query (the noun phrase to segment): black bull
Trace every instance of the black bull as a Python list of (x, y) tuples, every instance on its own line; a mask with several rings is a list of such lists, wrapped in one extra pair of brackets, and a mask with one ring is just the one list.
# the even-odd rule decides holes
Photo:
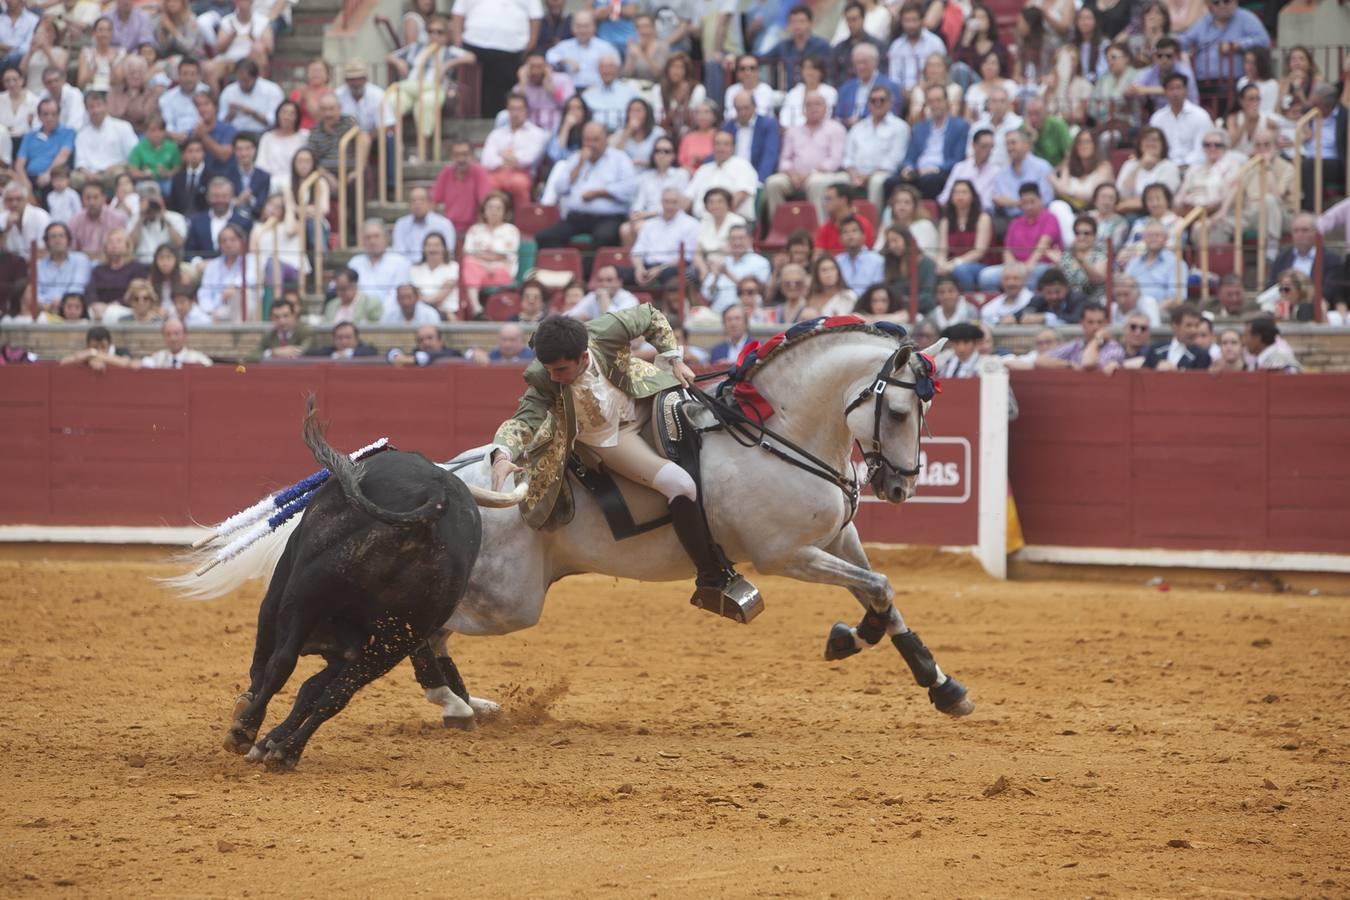
[[(465, 590), (481, 544), (481, 519), (477, 504), (464, 484), (419, 454), (388, 450), (357, 464), (328, 445), (314, 415), (314, 397), (310, 398), (303, 436), (317, 462), (334, 474), (317, 492), (285, 547), (260, 608), (249, 690), (238, 699), (224, 746), (274, 770), (293, 769), (315, 730), (345, 707), (355, 693), (412, 654), (420, 670), (438, 665), (426, 640), (450, 618)], [(270, 699), (287, 682), (301, 654), (323, 655), (328, 666), (302, 684), (289, 717), (254, 745)], [(464, 688), (452, 667), (444, 677), (459, 694)]]

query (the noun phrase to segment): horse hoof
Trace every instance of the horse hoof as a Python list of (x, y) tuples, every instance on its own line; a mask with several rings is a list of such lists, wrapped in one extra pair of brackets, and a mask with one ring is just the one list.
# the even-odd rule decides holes
[(929, 688), (929, 694), (930, 700), (938, 711), (954, 717), (961, 717), (971, 714), (976, 707), (967, 697), (967, 690), (955, 679), (949, 676), (942, 684)]
[(473, 710), (477, 721), (488, 721), (499, 717), (503, 712), (502, 708), (498, 703), (484, 698), (470, 697), (469, 703)]
[(245, 756), (246, 761), (252, 763), (258, 763), (263, 761), (267, 751), (259, 744), (250, 747)]
[(295, 768), (299, 760), (298, 756), (287, 753), (279, 749), (272, 749), (263, 759), (264, 765), (269, 772), (276, 773), (288, 772)]
[(249, 691), (245, 691), (239, 695), (235, 702), (231, 718), (232, 721), (238, 721), (247, 707), (253, 702), (255, 698), (253, 693)]
[(467, 732), (475, 730), (477, 726), (477, 722), (475, 716), (471, 715), (466, 717), (450, 716), (443, 716), (443, 726), (446, 728), (452, 728)]
[(851, 626), (841, 622), (832, 626), (828, 637), (824, 655), (826, 660), (831, 661), (844, 659), (860, 652), (854, 630)]
[(229, 728), (223, 742), (224, 749), (235, 754), (246, 754), (253, 745), (254, 736), (238, 726)]

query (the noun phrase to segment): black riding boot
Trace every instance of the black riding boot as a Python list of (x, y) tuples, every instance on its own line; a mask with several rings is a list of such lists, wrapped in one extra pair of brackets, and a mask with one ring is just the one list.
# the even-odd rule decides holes
[(757, 589), (744, 578), (737, 574), (713, 542), (703, 512), (696, 502), (679, 495), (669, 503), (673, 527), (684, 549), (697, 568), (696, 590), (691, 600), (691, 604), (744, 624), (748, 623), (763, 610), (763, 602)]

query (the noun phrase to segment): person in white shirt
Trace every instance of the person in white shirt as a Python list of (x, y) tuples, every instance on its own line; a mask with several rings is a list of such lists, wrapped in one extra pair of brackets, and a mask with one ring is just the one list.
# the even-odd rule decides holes
[(30, 257), (32, 244), (36, 240), (39, 250), (45, 247), (45, 231), (51, 220), (46, 211), (29, 203), (30, 192), (28, 187), (16, 181), (11, 181), (3, 190), (3, 205), (0, 209), (0, 249), (26, 260)]
[(870, 202), (879, 209), (884, 205), (884, 187), (886, 180), (897, 171), (906, 153), (910, 140), (910, 125), (891, 112), (893, 100), (888, 87), (874, 84), (868, 95), (868, 116), (860, 120), (849, 129), (844, 156), (845, 173), (838, 178), (838, 182), (845, 182), (855, 189), (865, 188)]
[(481, 156), (481, 165), (488, 171), (490, 182), (495, 189), (504, 191), (512, 197), (517, 211), (530, 201), (530, 193), (538, 165), (545, 152), (550, 136), (545, 130), (529, 121), (527, 101), (524, 96), (514, 94), (506, 99), (507, 124), (490, 132), (486, 139)]
[(397, 219), (393, 228), (392, 251), (403, 256), (413, 263), (421, 261), (424, 242), (428, 234), (435, 233), (441, 235), (447, 247), (453, 248), (456, 243), (456, 231), (449, 219), (433, 210), (428, 189), (420, 186), (412, 189), (408, 195), (409, 214)]
[(745, 278), (755, 278), (761, 285), (769, 283), (771, 273), (771, 265), (767, 259), (753, 252), (751, 236), (747, 226), (737, 225), (728, 230), (728, 253), (711, 256), (708, 261), (708, 272), (702, 284), (702, 292), (713, 310), (720, 313), (738, 303), (738, 286)]
[(187, 347), (187, 327), (179, 318), (169, 318), (164, 321), (160, 329), (166, 347), (139, 360), (139, 368), (162, 369), (177, 369), (190, 365), (210, 367), (213, 361), (204, 353)]
[(70, 174), (65, 165), (51, 169), (51, 189), (47, 195), (46, 202), (52, 221), (67, 224), (82, 208), (82, 201), (78, 192), (70, 187)]
[(638, 306), (640, 302), (635, 295), (623, 288), (618, 270), (613, 266), (603, 266), (596, 270), (594, 277), (595, 289), (586, 294), (580, 302), (565, 312), (567, 316), (585, 321), (596, 318), (608, 312), (632, 308)]
[(1166, 138), (1170, 160), (1180, 167), (1203, 161), (1203, 151), (1201, 144), (1204, 135), (1214, 127), (1212, 119), (1205, 110), (1185, 98), (1189, 80), (1185, 74), (1174, 72), (1165, 79), (1164, 91), (1167, 103), (1150, 116), (1149, 125), (1162, 131)]
[(1130, 315), (1141, 315), (1147, 318), (1151, 327), (1161, 327), (1160, 309), (1157, 300), (1141, 293), (1137, 280), (1132, 276), (1122, 272), (1114, 275), (1112, 281), (1112, 325), (1122, 325)]
[(721, 187), (729, 191), (733, 198), (733, 210), (749, 222), (754, 220), (755, 212), (754, 205), (759, 183), (757, 174), (750, 162), (734, 155), (735, 139), (729, 132), (719, 131), (713, 137), (713, 159), (698, 168), (685, 192), (686, 198), (690, 201), (692, 214), (697, 218), (704, 214), (703, 199), (707, 192), (714, 187)]
[(273, 126), (278, 108), (285, 98), (282, 88), (274, 82), (261, 77), (257, 62), (250, 58), (239, 60), (235, 67), (236, 81), (225, 87), (220, 96), (220, 120), (230, 124), (240, 131), (264, 132)]
[(544, 12), (541, 0), (454, 0), (452, 8), (452, 43), (473, 53), (478, 58), (482, 73), (481, 114), (484, 118), (494, 118), (501, 109), (505, 98), (515, 83), (523, 52), (536, 41)]
[(992, 89), (989, 93), (984, 114), (970, 127), (971, 145), (975, 134), (982, 130), (989, 130), (994, 136), (994, 143), (991, 160), (996, 167), (1005, 167), (1010, 163), (1005, 140), (1007, 134), (1023, 127), (1023, 118), (1010, 110), (1010, 99), (1007, 90), (1000, 86)]
[(734, 101), (739, 94), (746, 91), (754, 100), (756, 114), (773, 117), (781, 98), (774, 89), (760, 80), (760, 63), (754, 55), (745, 54), (738, 59), (736, 65), (736, 74), (737, 82), (726, 89), (724, 100), (724, 119), (730, 122), (735, 116), (735, 108)]
[(106, 93), (91, 91), (85, 99), (88, 122), (77, 134), (75, 148), (76, 167), (74, 181), (78, 187), (90, 181), (100, 181), (108, 189), (118, 175), (126, 170), (129, 157), (139, 140), (130, 123), (107, 115)]
[(1034, 296), (1033, 292), (1025, 286), (1027, 267), (1018, 261), (1003, 266), (1000, 283), (1003, 293), (992, 299), (981, 308), (980, 315), (983, 322), (991, 327), (1001, 324), (1017, 324), (1016, 315), (1030, 303)]
[(380, 321), (380, 325), (407, 325), (411, 326), (436, 325), (441, 322), (440, 314), (430, 305), (421, 301), (417, 288), (410, 284), (402, 284), (397, 287), (395, 297), (395, 305), (384, 310)]
[(67, 83), (64, 69), (52, 66), (46, 69), (42, 77), (46, 95), (57, 103), (59, 110), (59, 124), (78, 132), (86, 123), (86, 113), (83, 93), (78, 88)]
[(203, 271), (197, 297), (200, 308), (216, 322), (241, 322), (247, 314), (248, 320), (259, 321), (261, 312), (260, 296), (256, 288), (256, 268), (248, 264), (247, 239), (243, 230), (239, 225), (231, 223), (224, 226), (219, 233), (218, 240), (220, 254), (208, 261)]
[(699, 221), (683, 211), (684, 195), (674, 187), (663, 190), (661, 198), (662, 213), (645, 222), (630, 253), (633, 265), (635, 282), (642, 287), (667, 284), (677, 278), (679, 261), (682, 257), (686, 265), (686, 279), (693, 271), (693, 261), (699, 234)]
[(377, 218), (367, 218), (361, 230), (361, 243), (365, 252), (352, 258), (347, 265), (358, 274), (362, 292), (382, 299), (386, 310), (395, 305), (397, 286), (410, 282), (412, 261), (404, 255), (388, 252), (388, 237), (384, 221)]
[(548, 63), (569, 75), (578, 93), (600, 82), (599, 64), (602, 59), (620, 60), (620, 53), (612, 44), (596, 36), (596, 25), (594, 15), (588, 10), (580, 10), (572, 16), (572, 37), (562, 41), (547, 50), (545, 56)]
[(344, 83), (336, 88), (335, 94), (339, 102), (341, 116), (351, 116), (362, 129), (368, 132), (376, 132), (381, 128), (382, 120), (385, 127), (394, 125), (392, 104), (382, 112), (382, 92), (378, 89), (372, 89), (368, 83), (369, 76), (367, 64), (357, 58), (346, 62), (343, 67)]
[(206, 68), (206, 78), (217, 90), (226, 75), (237, 62), (250, 57), (262, 68), (267, 66), (273, 52), (273, 37), (271, 24), (267, 15), (260, 11), (255, 11), (253, 0), (235, 0), (235, 10), (223, 18), (216, 33), (215, 57), (208, 62)]
[(128, 224), (133, 257), (136, 261), (148, 266), (152, 264), (156, 250), (165, 243), (181, 253), (187, 233), (187, 219), (179, 213), (166, 209), (159, 184), (153, 181), (142, 182), (137, 189), (141, 202), (138, 213)]
[(947, 56), (947, 48), (940, 37), (923, 28), (921, 12), (917, 5), (907, 4), (900, 12), (901, 35), (888, 48), (889, 76), (898, 87), (902, 97), (907, 96), (910, 89), (921, 81), (923, 68), (929, 57), (935, 54), (943, 57)]

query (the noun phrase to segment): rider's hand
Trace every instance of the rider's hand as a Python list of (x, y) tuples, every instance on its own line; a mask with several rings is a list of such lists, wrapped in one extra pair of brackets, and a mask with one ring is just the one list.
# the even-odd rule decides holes
[(492, 465), (492, 491), (500, 491), (508, 478), (514, 474), (522, 471), (521, 467), (514, 465), (504, 453), (497, 456)]
[(683, 387), (689, 387), (693, 385), (695, 380), (695, 373), (685, 364), (683, 360), (677, 359), (672, 362), (671, 374), (680, 382)]

